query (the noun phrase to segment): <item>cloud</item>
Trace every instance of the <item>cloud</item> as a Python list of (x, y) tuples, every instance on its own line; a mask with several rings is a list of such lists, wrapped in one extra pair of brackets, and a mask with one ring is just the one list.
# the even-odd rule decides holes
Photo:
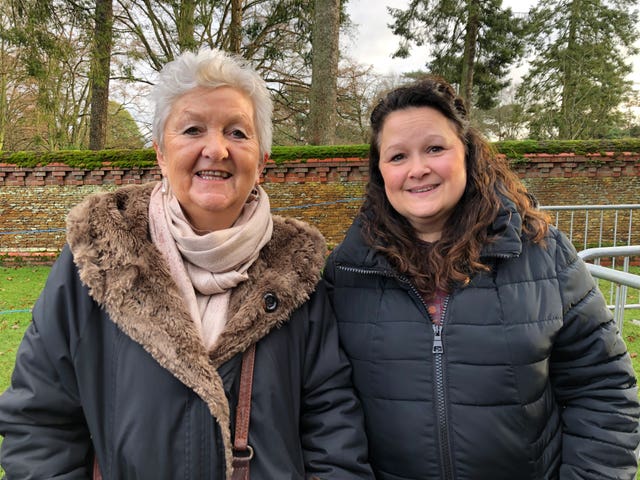
[(354, 25), (354, 29), (351, 36), (341, 39), (345, 53), (359, 63), (373, 66), (375, 71), (382, 74), (390, 74), (407, 72), (424, 68), (427, 57), (427, 48), (414, 47), (411, 50), (411, 56), (405, 59), (392, 58), (392, 54), (397, 50), (400, 42), (400, 37), (394, 35), (388, 25), (393, 21), (386, 7), (399, 8), (406, 8), (408, 0), (350, 0), (347, 4), (347, 10)]

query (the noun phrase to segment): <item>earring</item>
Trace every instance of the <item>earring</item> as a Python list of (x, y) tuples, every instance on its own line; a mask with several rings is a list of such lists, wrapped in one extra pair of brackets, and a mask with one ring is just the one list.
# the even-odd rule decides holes
[(168, 190), (169, 187), (167, 178), (163, 176), (161, 182), (161, 191), (163, 194), (167, 194)]
[(246, 202), (247, 204), (258, 200), (259, 194), (258, 186), (256, 185), (255, 185), (247, 198)]

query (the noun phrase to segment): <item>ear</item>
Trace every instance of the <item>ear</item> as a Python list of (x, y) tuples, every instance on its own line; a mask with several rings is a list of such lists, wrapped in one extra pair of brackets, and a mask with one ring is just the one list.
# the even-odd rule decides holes
[(265, 153), (262, 160), (258, 163), (257, 171), (258, 179), (262, 173), (269, 158), (269, 154), (267, 153)]
[(165, 158), (160, 147), (156, 142), (157, 141), (153, 141), (153, 147), (155, 151), (157, 161), (163, 175), (166, 175), (166, 163)]

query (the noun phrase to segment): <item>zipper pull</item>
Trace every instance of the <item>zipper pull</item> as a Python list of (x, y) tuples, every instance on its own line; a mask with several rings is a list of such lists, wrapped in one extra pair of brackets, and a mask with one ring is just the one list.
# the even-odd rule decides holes
[(444, 351), (443, 346), (441, 334), (441, 326), (439, 325), (433, 325), (434, 335), (434, 339), (433, 344), (432, 353), (437, 354), (443, 354)]

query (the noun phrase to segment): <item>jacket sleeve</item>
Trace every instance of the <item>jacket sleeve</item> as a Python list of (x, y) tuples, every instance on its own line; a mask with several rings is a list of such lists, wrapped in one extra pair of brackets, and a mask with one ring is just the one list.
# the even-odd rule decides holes
[(334, 314), (328, 301), (325, 289), (321, 281), (317, 290), (307, 305), (309, 312), (309, 326), (307, 334), (302, 407), (301, 412), (301, 437), (307, 478), (332, 479), (348, 480), (353, 479), (373, 479), (374, 477), (368, 462), (367, 443), (361, 406), (355, 395), (352, 385), (350, 364), (339, 346), (337, 328)]
[(554, 343), (550, 366), (550, 373), (556, 396), (562, 408), (563, 437), (561, 479), (634, 479), (636, 471), (636, 451), (640, 438), (638, 427), (639, 409), (635, 375), (624, 342), (601, 293), (586, 267), (567, 238), (559, 232), (555, 232), (557, 244), (556, 255), (558, 279), (563, 305), (563, 326)]
[(49, 479), (88, 479), (92, 448), (79, 399), (72, 364), (71, 342), (74, 335), (66, 325), (65, 319), (72, 315), (72, 303), (75, 295), (87, 293), (76, 290), (65, 281), (76, 273), (69, 252), (65, 251), (53, 267), (44, 289), (33, 310), (33, 318), (19, 347), (10, 386), (0, 397), (0, 434), (4, 437), (0, 454), (1, 463), (8, 480)]

